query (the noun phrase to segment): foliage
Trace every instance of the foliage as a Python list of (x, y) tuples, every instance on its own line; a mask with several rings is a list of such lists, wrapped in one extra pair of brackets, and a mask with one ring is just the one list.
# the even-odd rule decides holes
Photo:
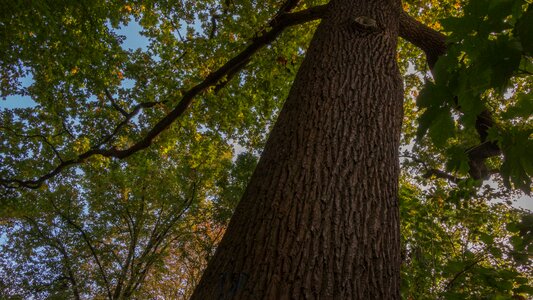
[[(175, 152), (180, 150), (177, 145), (166, 157), (155, 156), (124, 162), (110, 162), (104, 170), (88, 166), (84, 176), (79, 179), (60, 183), (52, 189), (41, 191), (38, 199), (31, 204), (35, 209), (17, 213), (19, 218), (8, 219), (8, 226), (1, 226), (8, 239), (2, 250), (2, 259), (6, 274), (3, 278), (8, 279), (11, 291), (24, 297), (53, 295), (57, 292), (65, 293), (64, 286), (76, 287), (78, 294), (84, 298), (105, 296), (114, 298), (129, 297), (138, 292), (140, 285), (157, 270), (163, 267), (162, 263), (168, 257), (171, 246), (180, 249), (179, 243), (193, 243), (184, 236), (197, 236), (198, 227), (209, 225), (210, 219), (202, 220), (202, 216), (210, 209), (207, 200), (208, 187), (213, 181), (213, 175), (225, 164), (231, 163), (230, 157), (217, 163), (209, 162), (194, 169), (186, 167), (191, 164), (186, 157), (176, 157)], [(210, 153), (204, 149), (200, 159), (205, 160), (223, 155), (218, 151)], [(189, 249), (193, 252), (203, 253), (209, 249)], [(174, 254), (172, 259), (179, 260), (183, 255)], [(43, 272), (48, 276), (35, 276)]]
[(401, 205), (403, 257), (402, 281), (402, 293), (405, 299), (517, 299), (525, 299), (523, 295), (533, 294), (531, 259), (528, 255), (531, 242), (531, 224), (526, 224), (533, 214), (518, 210), (505, 203), (492, 203), (481, 194), (457, 195), (456, 190), (440, 188), (423, 192), (405, 182), (400, 193)]
[[(404, 173), (406, 177), (401, 192), (402, 241), (403, 245), (402, 296), (406, 299), (525, 299), (532, 295), (531, 242), (529, 221), (532, 212), (514, 209), (509, 200), (521, 194), (508, 189), (513, 186), (529, 194), (531, 187), (531, 109), (531, 72), (528, 68), (532, 61), (524, 24), (531, 24), (530, 17), (531, 8), (525, 1), (495, 1), (474, 0), (457, 5), (458, 10), (451, 15), (441, 14), (442, 21), (435, 26), (449, 32), (447, 55), (438, 60), (431, 75), (424, 75), (426, 83), (417, 93), (416, 83), (420, 88), (420, 77), (415, 77), (414, 87), (406, 86), (407, 100), (415, 98), (418, 109), (411, 117), (418, 117), (418, 129), (414, 123), (404, 135), (408, 144), (416, 135), (417, 141), (412, 150), (404, 150)], [(481, 143), (497, 143), (503, 153), (503, 160), (496, 156), (488, 161), (492, 174), (501, 173), (501, 177), (491, 175), (489, 184), (481, 185), (481, 181), (466, 177), (470, 172), (469, 153)], [(496, 125), (489, 129), (486, 137), (481, 136), (477, 119), (487, 108), (495, 117)], [(411, 61), (423, 72), (427, 70), (416, 61)], [(443, 175), (437, 169), (444, 169), (452, 174)], [(426, 189), (415, 188), (421, 184)]]
[[(450, 17), (442, 20), (444, 30), (451, 33), (448, 38), (449, 44), (447, 54), (438, 61), (433, 71), (435, 81), (426, 84), (417, 100), (417, 105), (424, 110), (419, 119), (418, 137), (421, 138), (427, 132), (436, 147), (443, 148), (449, 159), (447, 165), (449, 170), (464, 175), (473, 167), (465, 163), (469, 156), (460, 154), (473, 151), (480, 138), (482, 143), (496, 143), (503, 151), (503, 160), (493, 162), (494, 166), (500, 172), (505, 184), (510, 187), (511, 183), (516, 187), (529, 194), (531, 190), (531, 177), (533, 173), (533, 129), (531, 121), (533, 98), (531, 91), (531, 79), (533, 72), (533, 58), (531, 46), (532, 33), (530, 29), (533, 19), (533, 8), (524, 1), (499, 1), (471, 0), (463, 8), (463, 15), (459, 17)], [(498, 117), (495, 126), (484, 129), (479, 129), (478, 117), (487, 109)], [(476, 131), (488, 130), (488, 137), (476, 137)], [(459, 106), (461, 113), (453, 112)]]
[[(79, 1), (11, 1), (0, 14), (0, 94), (8, 103), (0, 112), (0, 179), (17, 179), (0, 184), (0, 298), (117, 298), (124, 297), (185, 299), (189, 295), (216, 246), (256, 164), (269, 129), (281, 107), (317, 23), (313, 22), (290, 28), (251, 58), (240, 72), (226, 76), (221, 87), (211, 87), (199, 94), (183, 115), (158, 136), (150, 148), (121, 160), (95, 155), (49, 179), (36, 189), (19, 188), (16, 180), (31, 180), (50, 173), (58, 165), (94, 148), (126, 149), (148, 133), (157, 122), (174, 108), (182, 95), (242, 50), (269, 27), (268, 22), (283, 7), (280, 1), (231, 1)], [(437, 62), (432, 80), (422, 52), (404, 40), (399, 43), (399, 62), (405, 78), (405, 114), (402, 140), (404, 153), (401, 204), (403, 255), (403, 295), (405, 299), (479, 299), (483, 297), (501, 299), (531, 295), (532, 216), (516, 209), (506, 202), (521, 195), (513, 187), (529, 193), (533, 168), (531, 76), (532, 68), (531, 5), (522, 0), (472, 0), (467, 2), (451, 1), (404, 1), (404, 9), (435, 29), (449, 32), (448, 54)], [(496, 171), (488, 186), (469, 177), (469, 151), (483, 140), (476, 132), (476, 119), (484, 109), (489, 109), (498, 122), (489, 131), (487, 140), (498, 144), (504, 156), (491, 158), (487, 164)], [(138, 23), (149, 45), (144, 48), (126, 49), (119, 28)], [(325, 3), (321, 1), (301, 1), (296, 11)], [(31, 99), (30, 105), (13, 104), (15, 96)], [(436, 177), (430, 170), (447, 170), (447, 178)]]

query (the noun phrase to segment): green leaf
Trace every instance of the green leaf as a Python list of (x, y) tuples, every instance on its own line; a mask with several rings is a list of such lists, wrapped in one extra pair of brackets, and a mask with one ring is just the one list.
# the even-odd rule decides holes
[(491, 25), (492, 30), (496, 31), (500, 31), (504, 29), (511, 28), (509, 24), (505, 22), (505, 17), (511, 15), (514, 7), (517, 2), (516, 0), (491, 0), (488, 7), (488, 18), (487, 22)]
[(462, 271), (465, 268), (466, 264), (465, 262), (461, 261), (450, 261), (445, 267), (445, 271), (450, 274), (455, 274)]
[(513, 247), (515, 251), (521, 251), (524, 249), (523, 240), (521, 237), (517, 236), (513, 236), (510, 238), (510, 242)]
[(453, 146), (447, 149), (448, 162), (447, 160), (446, 170), (450, 171), (454, 171), (460, 174), (464, 175), (468, 174), (469, 168), (470, 168), (468, 163), (469, 159), (468, 155), (464, 148), (459, 146)]
[(517, 232), (521, 229), (519, 228), (517, 223), (515, 222), (511, 222), (506, 224), (506, 229), (510, 232), (516, 233)]
[(511, 119), (517, 117), (522, 117), (527, 118), (533, 115), (533, 94), (527, 93), (520, 93), (516, 96), (517, 100), (515, 105), (508, 108), (506, 112), (503, 113), (503, 117)]
[(486, 57), (480, 61), (487, 64), (491, 67), (492, 71), (491, 85), (502, 90), (508, 85), (509, 80), (514, 72), (518, 69), (521, 59), (521, 45), (514, 39), (510, 39), (506, 37), (500, 37), (492, 44), (487, 53), (491, 53), (489, 57)]
[(449, 83), (453, 80), (455, 75), (453, 73), (458, 66), (458, 61), (457, 57), (458, 55), (456, 47), (451, 46), (446, 55), (440, 57), (435, 64), (432, 71), (436, 84), (441, 86), (450, 88)]
[(513, 290), (516, 293), (525, 293), (531, 295), (533, 295), (533, 287), (529, 285), (522, 285), (517, 288)]
[(455, 124), (451, 115), (451, 112), (447, 109), (440, 109), (438, 114), (436, 114), (434, 119), (429, 128), (429, 135), (433, 143), (438, 147), (443, 147), (448, 139), (454, 136), (455, 130)]
[(438, 147), (443, 147), (446, 142), (450, 137), (454, 136), (455, 130), (455, 124), (452, 117), (450, 110), (447, 106), (442, 107), (431, 107), (425, 110), (422, 114), (418, 120), (419, 124), (417, 134), (417, 138), (420, 139), (429, 131), (429, 135), (433, 143)]
[(486, 244), (491, 245), (494, 241), (494, 237), (486, 233), (481, 233), (480, 236), (480, 240), (484, 242)]
[(420, 92), (419, 96), (417, 98), (416, 103), (419, 108), (436, 107), (442, 106), (453, 98), (453, 96), (450, 92), (448, 88), (444, 86), (435, 84), (429, 81), (423, 88)]
[(516, 27), (517, 33), (523, 49), (525, 53), (529, 55), (533, 55), (533, 25), (532, 27), (533, 21), (533, 7), (530, 3), (529, 9), (523, 15), (519, 20)]
[(516, 128), (512, 128), (504, 133), (501, 141), (501, 145), (504, 156), (504, 161), (501, 167), (501, 171), (504, 181), (507, 186), (512, 182), (515, 187), (520, 189), (524, 192), (528, 194), (531, 192), (531, 187), (533, 172), (533, 156), (530, 154), (533, 153), (533, 139), (531, 136), (533, 129), (525, 130), (521, 130)]
[(517, 293), (525, 293), (531, 295), (533, 295), (533, 287), (529, 285), (522, 285), (520, 286), (514, 290)]
[(486, 15), (490, 4), (494, 2), (492, 2), (487, 0), (470, 0), (468, 2), (464, 8), (465, 14), (466, 15), (474, 16), (478, 17), (482, 17)]
[(427, 133), (429, 129), (429, 134), (434, 144), (442, 147), (448, 139), (454, 135), (455, 127), (453, 119), (452, 120), (449, 104), (453, 101), (452, 95), (447, 87), (429, 82), (425, 86), (417, 98), (417, 105), (421, 108), (427, 108), (418, 119), (419, 126), (417, 132), (417, 138), (420, 139)]
[(457, 99), (458, 99), (458, 103), (461, 108), (462, 113), (461, 118), (463, 124), (468, 127), (474, 127), (478, 116), (485, 108), (479, 94), (475, 93), (471, 93), (470, 90), (462, 89), (459, 93)]

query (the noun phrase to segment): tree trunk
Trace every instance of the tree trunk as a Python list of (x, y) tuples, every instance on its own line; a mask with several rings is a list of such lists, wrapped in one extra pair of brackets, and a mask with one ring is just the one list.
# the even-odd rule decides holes
[(192, 297), (197, 300), (214, 299), (399, 299), (400, 251), (399, 215), (397, 194), (399, 170), (398, 151), (402, 117), (402, 84), (395, 60), (399, 18), (401, 7), (400, 1), (384, 0), (333, 0), (325, 17), (317, 30), (285, 104), (273, 129), (256, 170), (220, 244)]

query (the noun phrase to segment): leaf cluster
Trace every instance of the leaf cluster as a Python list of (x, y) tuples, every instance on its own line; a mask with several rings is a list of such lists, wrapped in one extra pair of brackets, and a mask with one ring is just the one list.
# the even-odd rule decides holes
[(531, 108), (533, 101), (530, 84), (532, 72), (531, 28), (533, 12), (532, 7), (524, 1), (496, 1), (474, 0), (468, 2), (463, 8), (463, 16), (442, 19), (444, 30), (449, 32), (447, 54), (438, 60), (432, 71), (434, 79), (425, 85), (417, 99), (417, 106), (423, 111), (418, 120), (419, 124), (417, 135), (420, 140), (427, 133), (433, 144), (438, 148), (442, 148), (449, 158), (447, 169), (462, 175), (478, 173), (472, 161), (474, 156), (486, 158), (492, 156), (488, 152), (484, 153), (480, 150), (484, 144), (494, 144), (495, 146), (484, 148), (499, 149), (503, 152), (503, 161), (493, 160), (492, 168), (498, 171), (508, 187), (514, 186), (529, 194), (531, 188), (531, 177), (533, 173), (532, 149), (533, 141), (532, 137)]

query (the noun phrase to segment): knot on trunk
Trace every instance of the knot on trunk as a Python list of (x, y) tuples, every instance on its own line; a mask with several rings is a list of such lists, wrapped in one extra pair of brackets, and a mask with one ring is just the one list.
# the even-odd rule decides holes
[(359, 16), (354, 18), (351, 22), (352, 27), (358, 31), (373, 32), (381, 31), (381, 29), (377, 24), (376, 20), (366, 16)]

